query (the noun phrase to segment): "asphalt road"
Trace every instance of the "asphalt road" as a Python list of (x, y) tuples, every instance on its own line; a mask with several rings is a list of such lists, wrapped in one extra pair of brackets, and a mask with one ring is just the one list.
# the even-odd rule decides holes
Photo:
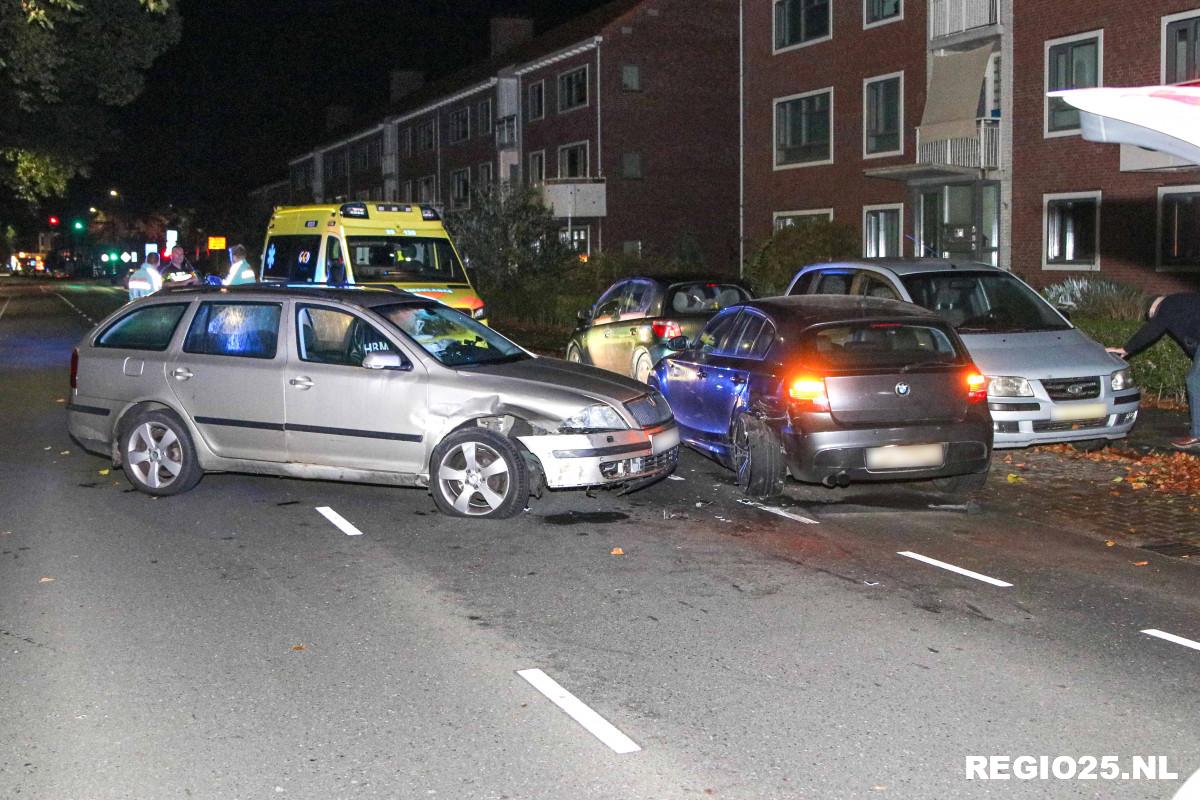
[[(473, 522), (441, 517), (423, 491), (233, 475), (210, 475), (186, 496), (158, 500), (132, 491), (122, 474), (68, 440), (64, 408), (70, 347), (121, 296), (115, 290), (59, 284), (32, 285), (0, 279), (0, 797), (89, 800), (112, 798), (815, 798), (1170, 798), (1197, 768), (1200, 653), (1185, 642), (1200, 639), (1196, 565), (1118, 546), (977, 505), (935, 508), (942, 500), (909, 488), (832, 490), (794, 486), (772, 509), (744, 505), (726, 473), (695, 454), (684, 454), (677, 477), (630, 495), (554, 493), (509, 522)], [(1119, 757), (1117, 772), (1132, 772), (1134, 756), (1162, 756), (1174, 780), (966, 779), (971, 756)], [(554, 704), (524, 676), (538, 669), (615, 729), (617, 738), (601, 739)], [(330, 507), (362, 533), (351, 537), (317, 512)], [(961, 574), (901, 553), (931, 558), (1007, 585)], [(1184, 643), (1145, 634), (1147, 628), (1184, 638)]]

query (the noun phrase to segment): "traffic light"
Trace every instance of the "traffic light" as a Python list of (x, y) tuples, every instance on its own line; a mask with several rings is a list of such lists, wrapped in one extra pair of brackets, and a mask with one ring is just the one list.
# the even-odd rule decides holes
[(75, 219), (72, 224), (72, 229), (77, 232), (82, 232), (86, 229), (86, 225), (84, 221), (80, 219)]
[(51, 215), (48, 219), (49, 225), (52, 227), (56, 227), (59, 225), (60, 221), (59, 217), (55, 216), (56, 215)]

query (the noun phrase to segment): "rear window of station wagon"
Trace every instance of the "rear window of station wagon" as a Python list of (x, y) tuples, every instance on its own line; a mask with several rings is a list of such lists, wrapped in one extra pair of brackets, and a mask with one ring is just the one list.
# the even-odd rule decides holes
[(188, 307), (187, 303), (180, 304), (162, 304), (143, 307), (120, 318), (106, 329), (95, 341), (95, 346), (105, 348), (165, 351), (169, 346), (180, 320)]

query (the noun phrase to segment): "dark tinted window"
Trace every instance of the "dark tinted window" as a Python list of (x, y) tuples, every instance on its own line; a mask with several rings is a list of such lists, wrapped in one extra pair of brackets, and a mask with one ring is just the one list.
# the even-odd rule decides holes
[(762, 330), (764, 321), (760, 316), (747, 314), (736, 341), (730, 343), (730, 353), (741, 358), (747, 358), (752, 357), (757, 340)]
[(278, 304), (254, 303), (217, 303), (207, 302), (201, 304), (188, 331), (183, 350), (187, 353), (270, 359), (275, 357), (281, 308)]
[(834, 271), (822, 272), (817, 282), (816, 288), (814, 293), (818, 294), (837, 295), (849, 294), (852, 276), (848, 270)]
[(297, 327), (300, 335), (297, 344), (298, 355), (304, 361), (352, 366), (361, 366), (366, 354), (373, 352), (398, 352), (386, 337), (364, 320), (341, 310), (310, 306), (301, 306), (297, 313)]
[(144, 307), (124, 316), (111, 325), (97, 338), (95, 345), (99, 347), (159, 351), (163, 351), (167, 349), (182, 316), (188, 307), (188, 303), (155, 305)]
[(760, 359), (765, 358), (776, 338), (776, 330), (773, 324), (765, 320), (762, 329), (755, 343), (751, 353), (751, 357)]
[(298, 283), (312, 282), (314, 278), (320, 245), (320, 235), (283, 235), (270, 237), (263, 254), (263, 278)]
[(1009, 274), (998, 272), (976, 273), (938, 272), (906, 276), (902, 280), (914, 302), (938, 313), (962, 333), (981, 332), (1011, 332), (1037, 330), (1062, 330), (1070, 327), (1049, 304), (1024, 284)]
[(693, 282), (674, 285), (669, 289), (664, 306), (663, 314), (710, 313), (751, 299), (744, 290), (736, 285), (711, 282)]
[(912, 365), (958, 364), (966, 362), (947, 331), (935, 326), (907, 323), (883, 322), (864, 322), (820, 327), (804, 333), (800, 345), (803, 359), (814, 366), (835, 369), (899, 368)]
[(704, 353), (722, 352), (725, 345), (734, 331), (739, 320), (740, 312), (735, 310), (728, 313), (717, 316), (707, 324), (700, 337), (700, 347)]

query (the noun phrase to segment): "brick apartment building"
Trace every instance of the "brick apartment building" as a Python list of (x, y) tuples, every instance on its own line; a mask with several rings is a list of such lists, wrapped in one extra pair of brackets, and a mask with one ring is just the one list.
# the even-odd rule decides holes
[[(289, 202), (327, 202), (339, 198), (433, 203), (451, 211), (468, 208), (475, 190), (502, 179), (538, 185), (562, 227), (562, 235), (581, 252), (618, 251), (667, 255), (697, 248), (710, 266), (732, 268), (737, 264), (738, 110), (738, 0), (617, 0), (535, 38), (528, 20), (491, 20), (492, 58), (426, 86), (416, 72), (393, 73), (393, 108), (373, 122), (289, 160)], [(256, 195), (266, 201), (279, 195), (265, 186)]]
[(747, 248), (769, 235), (773, 228), (826, 217), (852, 224), (862, 232), (863, 255), (955, 255), (1010, 268), (1039, 287), (1078, 274), (1098, 275), (1164, 292), (1190, 285), (1200, 265), (1200, 170), (1139, 148), (1082, 141), (1075, 113), (1044, 97), (1047, 89), (1107, 85), (1148, 85), (1200, 78), (1200, 1), (1154, 0), (1136, 5), (1112, 0), (1026, 0), (1015, 14), (1010, 0), (743, 0), (743, 235)]

